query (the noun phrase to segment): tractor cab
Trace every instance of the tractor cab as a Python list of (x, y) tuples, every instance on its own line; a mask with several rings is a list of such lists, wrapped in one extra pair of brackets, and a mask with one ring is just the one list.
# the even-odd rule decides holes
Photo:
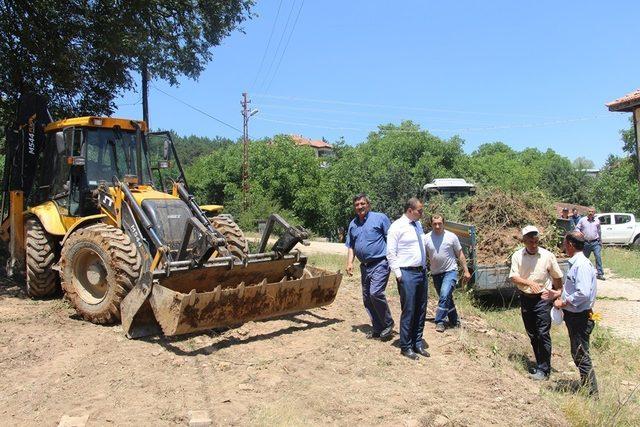
[(45, 140), (37, 163), (34, 180), (34, 185), (28, 200), (28, 205), (33, 206), (50, 200), (55, 201), (61, 215), (78, 217), (100, 213), (97, 202), (97, 190), (100, 185), (112, 186), (116, 180), (152, 186), (151, 171), (143, 132), (146, 127), (144, 123), (120, 119), (89, 117), (82, 117), (54, 122), (45, 127)]

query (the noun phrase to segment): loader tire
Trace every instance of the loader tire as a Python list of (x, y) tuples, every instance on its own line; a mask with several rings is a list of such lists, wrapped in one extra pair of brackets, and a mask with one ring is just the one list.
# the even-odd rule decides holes
[(248, 255), (248, 244), (243, 232), (230, 216), (226, 215), (221, 215), (210, 218), (211, 223), (216, 230), (223, 234), (227, 242), (227, 248), (231, 253), (234, 256), (242, 260)]
[(61, 255), (61, 269), (62, 287), (66, 296), (81, 317), (93, 323), (102, 324), (111, 324), (120, 321), (120, 303), (133, 287), (140, 276), (142, 264), (140, 254), (131, 240), (122, 230), (106, 224), (97, 224), (79, 230), (73, 233), (64, 244)]
[(27, 294), (33, 298), (41, 298), (50, 296), (56, 293), (58, 286), (58, 274), (53, 268), (56, 261), (56, 250), (54, 237), (48, 234), (37, 218), (28, 218), (25, 223), (25, 243), (26, 253), (25, 257), (26, 271), (26, 278), (25, 278)]

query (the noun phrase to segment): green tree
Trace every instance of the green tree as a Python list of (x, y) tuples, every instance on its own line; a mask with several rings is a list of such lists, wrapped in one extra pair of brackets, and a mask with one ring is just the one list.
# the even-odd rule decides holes
[[(636, 138), (637, 138), (633, 123), (632, 117), (629, 118), (630, 126), (628, 129), (624, 129), (620, 131), (621, 137), (623, 144), (623, 151), (628, 154), (632, 161), (635, 170), (634, 181), (640, 180), (640, 159), (638, 159), (638, 154), (636, 150)], [(638, 181), (639, 186), (640, 185), (640, 181)]]
[(245, 20), (250, 17), (254, 0), (204, 1), (187, 1), (181, 2), (166, 0), (111, 2), (103, 0), (39, 0), (27, 1), (7, 0), (0, 3), (0, 58), (0, 122), (9, 123), (13, 118), (19, 95), (28, 91), (44, 94), (49, 98), (53, 116), (89, 114), (110, 114), (114, 109), (113, 99), (121, 92), (135, 87), (134, 77), (145, 65), (152, 78), (166, 80), (173, 85), (178, 84), (178, 77), (182, 75), (196, 79), (213, 56), (211, 48), (216, 46)]
[(637, 185), (633, 185), (635, 178), (633, 161), (629, 158), (623, 158), (611, 155), (608, 159), (604, 168), (595, 180), (593, 192), (595, 205), (600, 211), (609, 212), (630, 212), (640, 217), (640, 190)]

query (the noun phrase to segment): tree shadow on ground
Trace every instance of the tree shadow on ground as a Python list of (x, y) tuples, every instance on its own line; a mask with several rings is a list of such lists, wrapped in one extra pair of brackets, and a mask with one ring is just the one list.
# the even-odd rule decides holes
[[(212, 338), (218, 338), (221, 333), (233, 328), (215, 330), (183, 335), (176, 337), (157, 336), (141, 339), (145, 341), (158, 344), (174, 354), (182, 356), (187, 356), (208, 355), (229, 347), (267, 340), (284, 335), (289, 335), (297, 332), (302, 331), (325, 327), (345, 321), (343, 319), (333, 318), (327, 318), (311, 312), (305, 310), (305, 312), (268, 319), (260, 322), (279, 320), (285, 320), (298, 324), (264, 334), (254, 335), (246, 338), (230, 337), (226, 337), (211, 345), (189, 351), (186, 351), (173, 344), (184, 341), (192, 337), (204, 334)], [(311, 316), (319, 321), (308, 320), (297, 317), (303, 315)]]

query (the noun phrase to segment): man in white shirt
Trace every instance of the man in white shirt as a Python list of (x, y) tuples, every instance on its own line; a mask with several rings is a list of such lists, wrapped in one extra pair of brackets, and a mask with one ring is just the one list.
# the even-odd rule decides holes
[(390, 225), (387, 238), (387, 257), (391, 270), (396, 277), (401, 302), (400, 335), (401, 355), (414, 360), (418, 358), (418, 354), (429, 357), (423, 337), (423, 332), (426, 314), (427, 298), (426, 263), (425, 249), (423, 241), (424, 233), (420, 222), (423, 212), (423, 204), (418, 198), (410, 198), (405, 205), (405, 214)]
[(539, 231), (536, 226), (528, 225), (522, 229), (522, 237), (525, 247), (516, 251), (512, 256), (511, 263), (510, 279), (517, 287), (519, 291), (522, 319), (533, 349), (536, 361), (536, 369), (531, 372), (531, 377), (535, 380), (547, 380), (551, 371), (552, 343), (550, 333), (551, 323), (550, 314), (553, 296), (548, 291), (554, 289), (561, 289), (563, 274), (554, 254), (539, 246)]

